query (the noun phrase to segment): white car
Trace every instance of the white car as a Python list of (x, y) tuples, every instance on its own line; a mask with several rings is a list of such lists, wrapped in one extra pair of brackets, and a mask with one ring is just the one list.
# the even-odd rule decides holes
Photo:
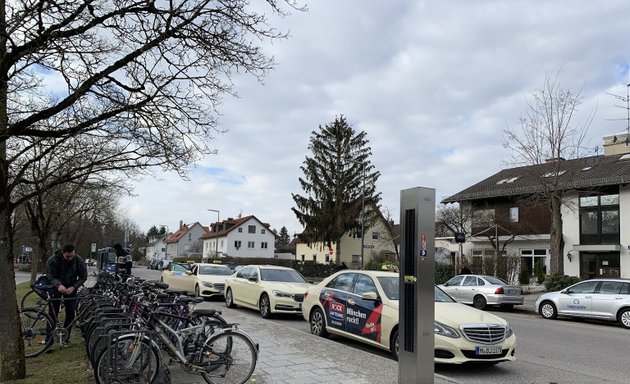
[(588, 318), (618, 322), (623, 328), (630, 329), (630, 279), (618, 278), (597, 278), (589, 280), (582, 281), (568, 287), (561, 291), (545, 293), (537, 298), (534, 309), (545, 319), (555, 319), (558, 315), (563, 316)]
[(222, 296), (224, 293), (225, 279), (233, 273), (229, 267), (220, 264), (198, 263), (192, 265), (175, 263), (171, 263), (169, 269), (162, 271), (162, 281), (168, 284), (170, 289), (183, 290), (198, 297), (209, 297)]
[(301, 314), (304, 293), (311, 284), (296, 270), (287, 267), (267, 265), (250, 265), (242, 268), (226, 280), (225, 291), (225, 300), (227, 308), (232, 308), (238, 305), (260, 311), (262, 318), (270, 318), (275, 313)]
[[(379, 271), (343, 270), (332, 275), (306, 291), (303, 306), (303, 316), (310, 324), (311, 333), (324, 337), (331, 333), (363, 342), (392, 352), (395, 358), (398, 358), (399, 348), (399, 273)], [(435, 363), (458, 364), (473, 362), (489, 364), (515, 360), (516, 338), (508, 322), (498, 316), (456, 302), (436, 286), (435, 291)]]

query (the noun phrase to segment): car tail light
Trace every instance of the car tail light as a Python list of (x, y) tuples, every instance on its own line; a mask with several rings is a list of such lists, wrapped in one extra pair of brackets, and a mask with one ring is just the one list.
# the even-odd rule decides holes
[(504, 294), (504, 290), (503, 287), (500, 287), (495, 290), (495, 294)]

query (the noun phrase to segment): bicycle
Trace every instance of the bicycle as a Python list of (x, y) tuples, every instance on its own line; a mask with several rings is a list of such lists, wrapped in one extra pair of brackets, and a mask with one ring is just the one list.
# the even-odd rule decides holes
[[(60, 315), (63, 302), (69, 300), (78, 300), (82, 299), (78, 296), (71, 298), (55, 298), (51, 296), (47, 290), (53, 286), (47, 287), (43, 286), (33, 288), (41, 298), (46, 297), (37, 307), (20, 308), (19, 312), (22, 329), (25, 357), (35, 357), (43, 353), (47, 350), (58, 340), (58, 344), (62, 347), (69, 333), (70, 328), (80, 320), (86, 311), (78, 311), (72, 323), (65, 327), (62, 324)], [(54, 301), (61, 301), (59, 312), (57, 313), (51, 310)], [(49, 312), (55, 314), (54, 318), (49, 315)]]
[[(150, 383), (155, 379), (161, 366), (161, 356), (159, 346), (152, 336), (156, 336), (174, 361), (179, 362), (185, 371), (201, 375), (206, 382), (211, 384), (228, 383), (245, 383), (252, 375), (256, 365), (258, 353), (258, 347), (246, 333), (237, 329), (236, 324), (230, 324), (229, 327), (216, 330), (216, 324), (208, 316), (215, 314), (214, 310), (195, 310), (201, 321), (194, 323), (186, 318), (172, 314), (158, 311), (158, 306), (154, 304), (143, 304), (143, 315), (137, 320), (141, 328), (137, 330), (114, 332), (110, 334), (111, 341), (106, 349), (100, 353), (94, 371), (96, 383), (126, 382), (133, 383), (140, 381)], [(186, 326), (177, 330), (170, 327), (163, 317), (170, 317), (190, 322)], [(208, 336), (208, 328), (213, 327), (213, 332)]]

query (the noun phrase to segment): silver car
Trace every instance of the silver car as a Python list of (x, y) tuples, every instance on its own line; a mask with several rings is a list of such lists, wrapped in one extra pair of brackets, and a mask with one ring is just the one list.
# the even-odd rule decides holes
[(538, 297), (535, 303), (535, 309), (544, 319), (555, 319), (558, 315), (606, 320), (619, 322), (625, 328), (630, 328), (630, 279), (614, 278), (600, 278), (579, 282), (561, 291), (546, 293)]
[(499, 305), (503, 308), (508, 309), (512, 309), (514, 305), (523, 305), (524, 297), (520, 286), (514, 286), (497, 277), (486, 275), (476, 275), (468, 274), (455, 276), (439, 287), (460, 303), (470, 304), (479, 309), (483, 309), (488, 305)]

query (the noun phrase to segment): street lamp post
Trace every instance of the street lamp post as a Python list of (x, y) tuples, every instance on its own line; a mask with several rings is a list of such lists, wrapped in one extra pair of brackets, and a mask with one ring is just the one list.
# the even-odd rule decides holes
[(364, 267), (364, 249), (365, 245), (364, 220), (364, 214), (365, 192), (365, 163), (363, 163), (362, 166), (362, 195), (361, 218), (361, 269), (365, 268)]
[[(362, 183), (361, 218), (360, 216), (361, 224), (361, 244), (360, 257), (361, 269), (365, 268), (364, 267), (364, 259), (365, 237), (364, 231), (365, 229), (365, 215), (364, 211), (365, 211), (364, 207), (365, 203), (365, 186), (366, 172), (365, 161), (361, 162), (362, 170), (361, 172), (362, 176)], [(360, 161), (354, 160), (349, 161), (356, 164)]]
[(164, 259), (167, 259), (168, 261), (168, 245), (166, 241), (167, 241), (169, 234), (169, 229), (168, 225), (163, 224), (159, 224), (161, 228), (162, 227), (165, 228), (166, 232), (166, 236), (164, 239), (165, 248), (164, 255)]
[(218, 239), (219, 228), (220, 214), (219, 210), (211, 209), (206, 209), (209, 211), (218, 213), (217, 214), (217, 222), (215, 228), (216, 233), (215, 238), (215, 258), (218, 258)]

